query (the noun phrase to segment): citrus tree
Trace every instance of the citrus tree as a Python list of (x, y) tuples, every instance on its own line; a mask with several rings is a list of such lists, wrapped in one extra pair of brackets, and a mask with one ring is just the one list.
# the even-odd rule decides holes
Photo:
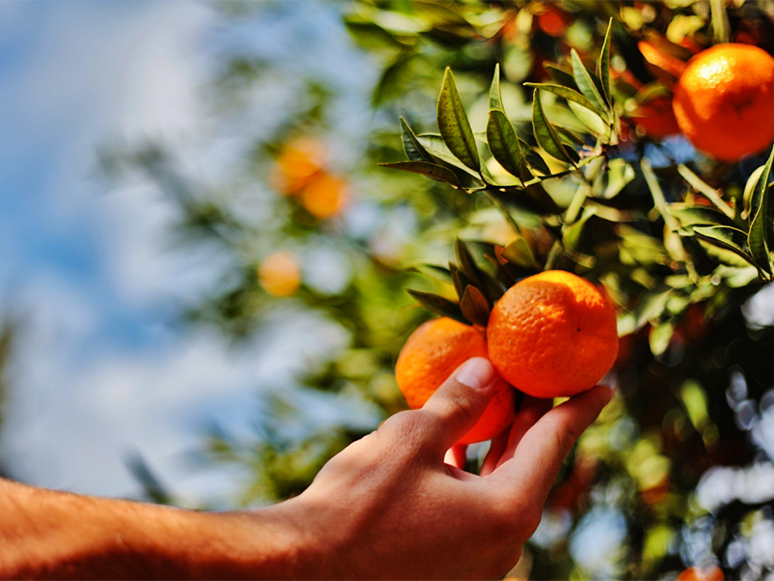
[[(255, 474), (242, 500), (283, 499), (304, 489), (327, 458), (406, 404), (392, 376), (398, 352), (413, 329), (437, 314), (471, 327), (485, 328), (500, 297), (520, 279), (547, 270), (568, 270), (598, 285), (617, 309), (618, 359), (607, 378), (618, 394), (568, 459), (548, 501), (542, 522), (513, 575), (541, 578), (600, 577), (761, 578), (774, 573), (774, 477), (774, 369), (769, 358), (774, 333), (763, 308), (774, 270), (769, 249), (774, 242), (772, 184), (772, 13), (767, 3), (737, 1), (577, 2), (354, 2), (341, 6), (341, 18), (377, 73), (369, 99), (373, 113), (367, 125), (354, 130), (335, 114), (341, 96), (322, 78), (295, 88), (303, 98), (284, 108), (282, 121), (257, 138), (242, 172), (216, 195), (176, 170), (174, 157), (157, 147), (125, 152), (106, 161), (143, 170), (174, 195), (183, 210), (181, 230), (221, 245), (233, 259), (220, 284), (188, 311), (190, 320), (216, 325), (239, 339), (258, 333), (283, 310), (295, 309), (334, 321), (348, 334), (348, 345), (311, 366), (293, 391), (276, 393), (253, 441), (239, 441), (225, 429), (209, 434), (208, 451), (214, 460), (242, 463)], [(250, 108), (249, 89), (274, 74), (270, 60), (231, 54), (215, 85), (236, 110)], [(311, 393), (345, 406), (356, 401), (375, 414), (359, 424), (341, 416), (336, 426), (315, 424), (297, 401)], [(487, 444), (468, 449), (468, 469), (477, 471)], [(250, 5), (228, 16), (236, 21), (262, 18)], [(734, 95), (731, 105), (716, 96)]]

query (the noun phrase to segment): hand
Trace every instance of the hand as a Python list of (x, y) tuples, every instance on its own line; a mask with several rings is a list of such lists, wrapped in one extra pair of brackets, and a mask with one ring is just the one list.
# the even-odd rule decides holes
[(446, 452), (473, 426), (488, 402), (495, 373), (489, 361), (477, 357), (466, 362), (443, 384), (421, 409), (393, 415), (376, 431), (351, 445), (327, 463), (307, 491), (284, 505), (304, 533), (306, 546), (313, 547), (310, 567), (301, 567), (301, 575), (319, 578), (498, 578), (516, 564), (524, 542), (532, 535), (540, 521), (543, 506), (563, 460), (583, 430), (591, 424), (613, 395), (612, 389), (598, 386), (551, 409), (551, 402), (526, 397), (510, 431), (494, 441), (479, 477), (443, 461)]

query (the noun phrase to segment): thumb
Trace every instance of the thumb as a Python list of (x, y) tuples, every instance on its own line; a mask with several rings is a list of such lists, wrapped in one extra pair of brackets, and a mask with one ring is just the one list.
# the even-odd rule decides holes
[(490, 362), (483, 357), (475, 357), (462, 364), (435, 392), (427, 401), (421, 410), (427, 429), (424, 433), (429, 434), (427, 444), (441, 455), (469, 431), (475, 424), (483, 413), (491, 398), (493, 385), (496, 373)]

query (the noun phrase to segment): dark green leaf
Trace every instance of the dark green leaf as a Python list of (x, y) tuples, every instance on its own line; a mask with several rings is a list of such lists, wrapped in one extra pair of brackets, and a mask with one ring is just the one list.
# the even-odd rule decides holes
[(428, 162), (435, 164), (435, 160), (427, 151), (418, 140), (416, 136), (408, 124), (402, 116), (400, 119), (402, 141), (405, 153), (410, 161)]
[(750, 263), (755, 264), (753, 259), (745, 248), (747, 240), (747, 234), (741, 230), (733, 227), (723, 226), (697, 226), (693, 228), (693, 233), (702, 240), (719, 247), (732, 251)]
[(603, 99), (598, 90), (594, 79), (591, 74), (581, 60), (576, 50), (572, 48), (571, 52), (573, 76), (580, 91), (594, 106), (593, 110), (605, 118), (607, 115), (607, 108)]
[(546, 70), (554, 81), (558, 84), (565, 86), (572, 89), (577, 89), (577, 85), (571, 73), (567, 71), (555, 64), (551, 63), (544, 64)]
[(548, 175), (551, 173), (550, 169), (540, 154), (535, 151), (530, 145), (520, 138), (518, 139), (528, 165), (530, 166), (532, 170), (536, 171), (544, 175)]
[(447, 68), (444, 77), (443, 85), (437, 106), (437, 121), (441, 136), (451, 152), (468, 167), (477, 171), (481, 168), (476, 141), (458, 93), (451, 70)]
[(468, 324), (467, 320), (464, 316), (458, 304), (438, 295), (410, 289), (406, 291), (426, 308), (431, 311), (439, 315), (449, 317), (462, 323)]
[(769, 184), (771, 176), (772, 163), (774, 162), (774, 148), (772, 148), (769, 158), (752, 194), (750, 201), (750, 211), (749, 215), (750, 225), (748, 236), (748, 244), (750, 252), (757, 266), (762, 270), (770, 274), (772, 273), (769, 256), (769, 252), (774, 238), (772, 231), (774, 219), (774, 208)]
[(461, 185), (456, 175), (450, 170), (442, 166), (433, 163), (414, 161), (406, 161), (402, 162), (384, 163), (377, 164), (383, 167), (411, 172), (421, 174), (436, 180), (448, 183), (456, 188), (460, 188)]
[(586, 223), (592, 216), (596, 214), (596, 209), (593, 207), (588, 207), (584, 212), (580, 219), (570, 225), (563, 231), (562, 238), (562, 244), (566, 252), (571, 255), (577, 252), (583, 229)]
[(494, 157), (503, 168), (514, 176), (521, 177), (524, 160), (524, 155), (517, 136), (510, 122), (502, 111), (493, 109), (489, 111), (488, 121), (486, 131), (488, 145)]
[(534, 135), (539, 145), (551, 156), (562, 161), (569, 162), (570, 159), (555, 130), (545, 116), (537, 89), (534, 90), (533, 97), (532, 118)]
[(504, 111), (501, 95), (499, 77), (500, 75), (499, 62), (495, 67), (494, 75), (490, 89), (489, 96), (489, 108), (495, 110)]
[(485, 327), (487, 325), (490, 311), (489, 306), (486, 299), (479, 289), (472, 285), (468, 285), (464, 292), (459, 306), (464, 316), (472, 323), (480, 325)]
[(611, 109), (613, 105), (609, 71), (610, 63), (610, 41), (613, 21), (612, 17), (609, 22), (597, 63), (597, 75), (600, 79), (603, 93), (606, 103)]
[(457, 239), (455, 243), (455, 251), (460, 268), (462, 272), (471, 282), (477, 286), (482, 286), (481, 272), (467, 246), (462, 240)]
[(464, 293), (466, 287), (471, 284), (471, 281), (461, 272), (457, 266), (450, 262), (449, 268), (452, 278), (453, 283), (458, 297), (462, 297)]
[(524, 83), (525, 86), (531, 87), (549, 92), (550, 92), (569, 101), (573, 101), (586, 108), (592, 111), (596, 111), (597, 109), (591, 101), (581, 94), (573, 89), (558, 84), (540, 83)]

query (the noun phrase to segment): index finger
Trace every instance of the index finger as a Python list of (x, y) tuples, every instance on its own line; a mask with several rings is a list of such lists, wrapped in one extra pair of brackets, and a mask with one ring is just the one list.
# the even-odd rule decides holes
[(501, 465), (491, 474), (490, 479), (504, 482), (510, 487), (516, 487), (530, 496), (530, 501), (543, 505), (565, 457), (582, 433), (597, 417), (601, 411), (613, 397), (613, 390), (604, 386), (597, 386), (590, 390), (574, 397), (549, 411), (524, 434), (512, 457)]

